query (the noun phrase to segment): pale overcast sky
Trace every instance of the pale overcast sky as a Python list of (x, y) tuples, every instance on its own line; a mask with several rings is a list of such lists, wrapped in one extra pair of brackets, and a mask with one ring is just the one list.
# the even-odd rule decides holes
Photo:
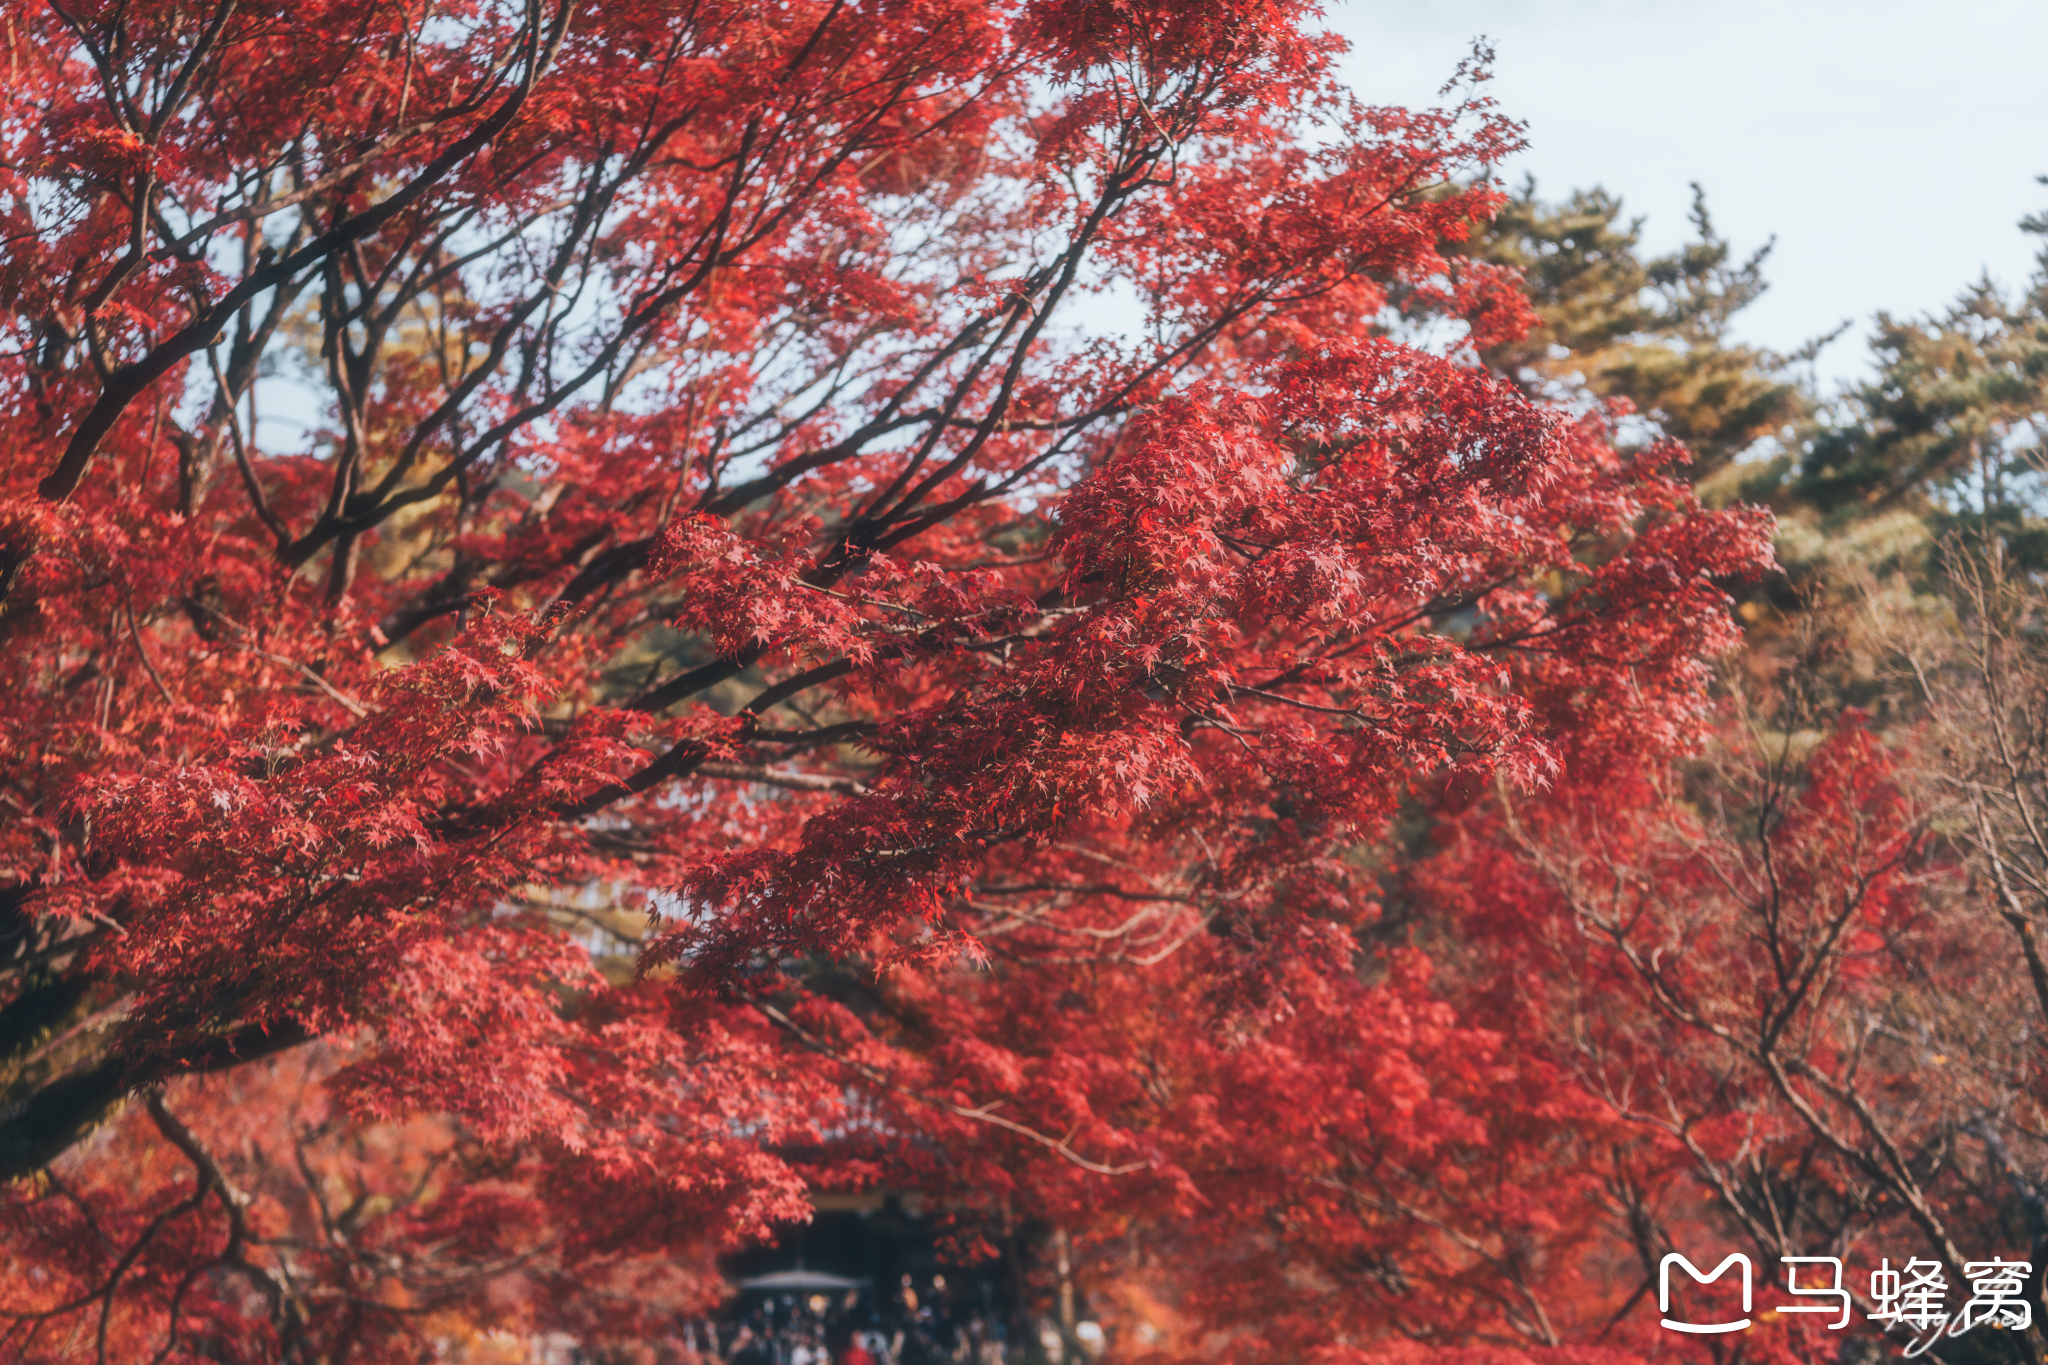
[(1823, 378), (1851, 376), (1865, 364), (1860, 337), (1876, 309), (1913, 313), (1938, 309), (1984, 269), (2011, 289), (2026, 279), (2042, 241), (2016, 229), (2023, 214), (2048, 210), (2048, 126), (2048, 0), (1861, 0), (1707, 0), (1472, 0), (1452, 5), (1399, 0), (1330, 0), (1326, 21), (1351, 41), (1349, 83), (1371, 103), (1427, 105), (1477, 35), (1492, 39), (1497, 57), (1491, 91), (1505, 112), (1528, 123), (1529, 150), (1503, 170), (1512, 184), (1531, 171), (1548, 196), (1602, 183), (1646, 219), (1645, 244), (1666, 251), (1688, 236), (1689, 181), (1704, 184), (1718, 229), (1742, 251), (1777, 236), (1767, 270), (1772, 289), (1738, 321), (1744, 337), (1785, 351), (1851, 317), (1859, 324), (1820, 358)]

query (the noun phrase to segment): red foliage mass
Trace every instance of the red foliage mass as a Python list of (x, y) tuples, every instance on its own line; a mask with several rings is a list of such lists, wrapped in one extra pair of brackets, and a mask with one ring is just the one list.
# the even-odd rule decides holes
[(0, 1159), (7, 1352), (27, 1359), (406, 1359), (491, 1324), (618, 1341), (705, 1294), (709, 1250), (801, 1213), (805, 1184), (919, 1183), (996, 1218), (1057, 1223), (1102, 1246), (1141, 1222), (1184, 1251), (1182, 1347), (1248, 1359), (1383, 1359), (1402, 1294), (1437, 1294), (1430, 1359), (1509, 1360), (1495, 1338), (1555, 1346), (1624, 1300), (1589, 1262), (1562, 1291), (1532, 1278), (1590, 1248), (1614, 1114), (1523, 1036), (1518, 991), (1460, 1015), (1419, 953), (1365, 954), (1385, 883), (1360, 854), (1418, 801), (1624, 774), (1701, 736), (1708, 660), (1735, 639), (1720, 583), (1768, 565), (1762, 514), (1702, 510), (1662, 449), (1617, 454), (1602, 414), (1548, 410), (1476, 364), (1412, 342), (1431, 327), (1483, 346), (1532, 320), (1510, 277), (1442, 254), (1503, 201), (1482, 174), (1518, 136), (1468, 84), (1447, 111), (1365, 109), (1337, 86), (1303, 4), (480, 2), (472, 5), (91, 3), (9, 11), (0, 364), (1, 833)]

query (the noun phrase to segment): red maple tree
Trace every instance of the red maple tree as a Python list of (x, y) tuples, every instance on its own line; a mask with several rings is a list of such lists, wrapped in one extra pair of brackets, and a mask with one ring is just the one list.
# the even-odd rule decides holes
[[(402, 1359), (511, 1294), (535, 1327), (630, 1335), (606, 1287), (801, 1212), (804, 1185), (903, 1177), (1103, 1235), (1122, 1218), (1281, 1218), (1287, 1263), (1456, 1286), (1448, 1333), (1562, 1339), (1515, 1258), (1542, 1213), (1528, 1193), (1582, 1114), (1560, 1100), (1539, 1160), (1431, 1177), (1447, 1151), (1487, 1148), (1489, 1117), (1557, 1090), (1431, 1000), (1419, 960), (1368, 987), (1354, 970), (1381, 884), (1357, 855), (1414, 799), (1503, 777), (1528, 787), (1615, 752), (1677, 752), (1703, 724), (1707, 659), (1734, 639), (1720, 582), (1769, 562), (1761, 516), (1701, 510), (1662, 448), (1617, 454), (1602, 415), (1545, 409), (1473, 359), (1532, 320), (1510, 274), (1446, 252), (1503, 201), (1484, 171), (1518, 142), (1467, 75), (1437, 112), (1365, 107), (1332, 80), (1335, 44), (1300, 3), (483, 3), (462, 7), (94, 1), (8, 11), (0, 435), (0, 790), (14, 815), (0, 831), (0, 1170), (6, 1193), (7, 1349), (29, 1358)], [(1319, 1307), (1304, 1270), (1261, 1331), (1275, 1359), (1370, 1332)], [(1223, 1293), (1204, 1320), (1247, 1322)]]

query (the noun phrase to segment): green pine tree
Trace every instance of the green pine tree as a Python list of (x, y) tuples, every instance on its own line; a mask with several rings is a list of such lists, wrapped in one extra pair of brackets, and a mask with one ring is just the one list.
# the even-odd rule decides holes
[(1641, 219), (1623, 220), (1623, 201), (1602, 189), (1575, 192), (1560, 205), (1539, 200), (1532, 178), (1471, 248), (1472, 255), (1521, 269), (1544, 324), (1522, 340), (1493, 348), (1482, 358), (1530, 388), (1577, 391), (1598, 399), (1627, 398), (1660, 434), (1684, 441), (1692, 452), (1694, 477), (1707, 478), (1765, 438), (1783, 438), (1807, 416), (1812, 406), (1787, 357), (1737, 343), (1728, 335), (1731, 320), (1766, 289), (1762, 268), (1769, 244), (1740, 261), (1716, 231), (1697, 184), (1691, 217), (1697, 238), (1677, 252), (1645, 260), (1640, 253)]
[[(2048, 363), (2048, 251), (2019, 297), (2009, 299), (1987, 278), (1974, 285), (1940, 316), (1916, 319), (1880, 314), (1871, 345), (1877, 373), (1848, 392), (1810, 436), (1786, 491), (1836, 525), (1899, 507), (1921, 516), (1934, 536), (1958, 528), (1978, 528), (2000, 535), (2014, 559), (2031, 567), (2048, 566)], [(2048, 220), (2036, 217), (2021, 225), (2032, 232), (2048, 232)]]

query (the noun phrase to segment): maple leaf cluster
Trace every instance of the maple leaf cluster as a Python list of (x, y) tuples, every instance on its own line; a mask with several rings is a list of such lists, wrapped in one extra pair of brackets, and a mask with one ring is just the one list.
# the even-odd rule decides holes
[[(1336, 44), (1289, 0), (1182, 3), (478, 3), (438, 12), (386, 3), (91, 2), (8, 10), (0, 255), (0, 798), (0, 1348), (20, 1359), (408, 1360), (505, 1328), (621, 1345), (717, 1298), (713, 1255), (805, 1213), (805, 1191), (890, 1184), (944, 1195), (963, 1229), (1057, 1225), (1095, 1249), (1143, 1231), (1180, 1258), (1178, 1351), (1260, 1359), (1399, 1359), (1403, 1294), (1439, 1293), (1430, 1342), (1563, 1344), (1616, 1301), (1591, 1261), (1602, 1188), (1587, 1155), (1639, 1130), (1539, 1045), (1525, 992), (1472, 985), (1461, 1010), (1423, 951), (1374, 948), (1391, 879), (1370, 857), (1423, 808), (1444, 811), (1447, 854), (1408, 882), (1448, 900), (1498, 885), (1463, 921), (1535, 945), (1591, 870), (1573, 801), (1649, 793), (1709, 729), (1711, 662), (1737, 641), (1728, 588), (1771, 566), (1767, 514), (1702, 507), (1669, 444), (1617, 450), (1612, 409), (1541, 402), (1480, 361), (1535, 322), (1511, 272), (1456, 249), (1507, 202), (1485, 172), (1520, 141), (1469, 70), (1439, 111), (1365, 107), (1333, 80)], [(1845, 737), (1801, 844), (1818, 887), (1837, 824), (1878, 760)], [(1713, 870), (1659, 846), (1633, 866), (1671, 898)], [(1658, 1051), (1654, 1032), (1614, 1015), (1602, 1057)], [(1647, 980), (1676, 1001), (1716, 945)], [(1600, 970), (1640, 984), (1626, 924)], [(1559, 798), (1513, 826), (1494, 790)], [(1506, 981), (1549, 970), (1528, 947)], [(1459, 340), (1421, 346), (1419, 317)]]

